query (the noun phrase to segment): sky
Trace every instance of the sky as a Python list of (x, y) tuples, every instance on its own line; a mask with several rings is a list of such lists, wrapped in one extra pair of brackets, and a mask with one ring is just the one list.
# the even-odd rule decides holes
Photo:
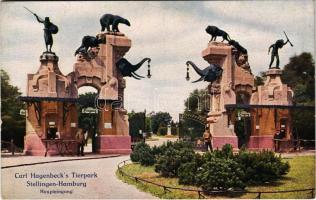
[[(178, 114), (184, 111), (184, 101), (194, 89), (202, 89), (207, 86), (207, 82), (192, 83), (185, 80), (186, 72), (186, 61), (191, 60), (201, 68), (207, 67), (208, 63), (202, 58), (201, 53), (207, 46), (211, 36), (204, 31), (208, 25), (214, 25), (226, 31), (232, 39), (236, 40), (248, 50), (249, 61), (252, 71), (255, 75), (267, 70), (270, 60), (268, 53), (268, 47), (279, 39), (285, 39), (283, 31), (287, 33), (294, 47), (287, 45), (280, 50), (280, 66), (282, 67), (289, 62), (290, 57), (305, 52), (315, 53), (315, 1), (210, 1), (142, 2), (138, 1), (134, 2), (82, 2), (0, 2), (0, 67), (8, 72), (11, 78), (11, 83), (19, 87), (21, 92), (26, 96), (26, 82), (28, 73), (36, 73), (39, 67), (39, 57), (45, 49), (45, 45), (43, 37), (43, 25), (36, 22), (35, 17), (22, 7), (26, 6), (43, 18), (48, 15), (51, 21), (59, 27), (59, 32), (54, 37), (54, 44), (52, 49), (59, 57), (59, 68), (65, 75), (71, 72), (75, 62), (74, 51), (80, 46), (82, 37), (86, 35), (96, 36), (101, 30), (99, 20), (103, 14), (109, 13), (122, 16), (130, 21), (131, 26), (119, 25), (120, 31), (132, 40), (132, 46), (125, 56), (131, 63), (138, 63), (144, 56), (152, 59), (151, 64), (152, 78), (139, 80), (127, 78), (127, 87), (125, 91), (125, 106), (128, 111), (160, 111), (169, 112), (175, 121), (178, 121)], [(141, 75), (146, 75), (147, 67), (145, 65), (136, 72)], [(96, 90), (91, 87), (84, 87), (79, 89), (79, 93)], [(196, 80), (199, 76), (190, 68), (191, 80)]]

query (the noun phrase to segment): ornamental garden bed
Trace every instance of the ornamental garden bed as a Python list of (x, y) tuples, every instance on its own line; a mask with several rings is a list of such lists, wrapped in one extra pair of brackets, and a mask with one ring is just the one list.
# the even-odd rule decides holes
[[(176, 187), (199, 190), (203, 190), (203, 196), (214, 198), (225, 198), (229, 197), (242, 198), (253, 198), (257, 197), (258, 193), (236, 194), (232, 194), (228, 191), (234, 190), (253, 191), (273, 191), (315, 188), (315, 173), (314, 156), (297, 157), (289, 159), (283, 159), (277, 156), (272, 152), (265, 151), (258, 153), (254, 153), (243, 150), (235, 155), (232, 154), (231, 146), (227, 145), (222, 150), (211, 153), (207, 153), (201, 156), (192, 152), (189, 145), (181, 142), (167, 143), (159, 147), (151, 148), (144, 143), (138, 144), (131, 155), (132, 160), (141, 163), (134, 163), (125, 165), (121, 169), (127, 174), (169, 187)], [(136, 181), (117, 172), (117, 176), (125, 182), (135, 185), (140, 189), (161, 198), (200, 198), (196, 191), (169, 190), (165, 191), (162, 187), (140, 181)], [(311, 190), (307, 191), (268, 194), (262, 193), (260, 198), (312, 198)], [(222, 195), (214, 195), (211, 191), (223, 191)]]

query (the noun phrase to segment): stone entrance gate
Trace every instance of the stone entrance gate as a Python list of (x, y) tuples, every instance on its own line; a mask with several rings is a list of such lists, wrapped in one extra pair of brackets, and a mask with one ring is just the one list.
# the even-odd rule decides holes
[[(76, 145), (75, 140), (75, 136), (78, 129), (78, 116), (76, 104), (78, 97), (78, 88), (85, 86), (91, 86), (97, 89), (100, 102), (98, 107), (99, 111), (97, 146), (97, 152), (102, 154), (115, 153), (130, 153), (131, 149), (131, 140), (129, 134), (129, 129), (127, 113), (123, 106), (125, 85), (125, 80), (116, 67), (116, 62), (125, 55), (131, 46), (131, 40), (121, 33), (112, 34), (106, 33), (101, 33), (96, 36), (104, 39), (105, 43), (99, 45), (99, 48), (92, 48), (89, 52), (89, 58), (79, 55), (73, 67), (73, 71), (66, 75), (62, 74), (58, 65), (58, 56), (51, 52), (44, 52), (40, 57), (40, 66), (38, 71), (34, 74), (28, 74), (27, 81), (27, 96), (20, 98), (27, 103), (25, 147), (25, 153), (31, 155), (54, 155), (60, 152), (60, 148), (67, 148), (68, 151), (75, 151)], [(52, 139), (52, 132), (58, 132), (60, 139)], [(112, 108), (113, 102), (120, 102), (116, 108)]]

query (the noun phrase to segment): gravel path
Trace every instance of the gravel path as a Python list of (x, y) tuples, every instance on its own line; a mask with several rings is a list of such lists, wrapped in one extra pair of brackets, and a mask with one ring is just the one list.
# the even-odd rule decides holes
[[(66, 162), (54, 163), (3, 169), (1, 170), (2, 178), (2, 199), (16, 199), (20, 198), (35, 199), (77, 199), (81, 198), (86, 199), (93, 199), (97, 198), (108, 199), (151, 199), (155, 198), (151, 194), (142, 192), (138, 190), (135, 187), (122, 182), (116, 178), (115, 173), (118, 163), (129, 158), (129, 156), (111, 157), (110, 158), (87, 160), (81, 160)], [(64, 181), (64, 183), (72, 183), (73, 181), (77, 183), (86, 183), (86, 187), (83, 186), (85, 185), (73, 187), (67, 186), (33, 187), (27, 186), (27, 180), (35, 184), (42, 183), (54, 183), (60, 181)], [(35, 178), (31, 178), (31, 173), (42, 174), (63, 174), (64, 178), (47, 178), (43, 179)], [(72, 194), (67, 193), (61, 194), (47, 194), (42, 192), (49, 191), (58, 191), (71, 191)], [(77, 174), (90, 174), (89, 177), (84, 179), (84, 175), (81, 175), (81, 178), (73, 178), (73, 171)], [(35, 162), (39, 160), (44, 158), (33, 158)], [(48, 158), (49, 159), (56, 159), (56, 157)], [(21, 177), (26, 174), (27, 178)], [(17, 178), (14, 176), (19, 176), (22, 178)], [(68, 174), (69, 178), (65, 178)]]
[(158, 140), (150, 141), (146, 141), (147, 144), (152, 147), (155, 146), (159, 146), (163, 144), (165, 142), (169, 141), (174, 142), (178, 140), (178, 138), (173, 137), (167, 138), (169, 137), (155, 137), (159, 139)]

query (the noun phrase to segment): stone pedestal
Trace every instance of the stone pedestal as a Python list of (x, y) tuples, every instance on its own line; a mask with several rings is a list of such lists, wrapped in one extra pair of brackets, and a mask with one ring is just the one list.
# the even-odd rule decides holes
[(258, 86), (257, 91), (252, 95), (251, 100), (251, 104), (256, 105), (271, 105), (271, 107), (258, 108), (251, 111), (252, 121), (252, 134), (249, 141), (248, 147), (251, 149), (273, 149), (274, 147), (273, 138), (275, 133), (279, 130), (284, 129), (286, 134), (284, 140), (290, 140), (290, 136), (292, 131), (291, 122), (292, 121), (290, 111), (289, 109), (285, 108), (280, 109), (276, 106), (288, 106), (292, 105), (293, 93), (290, 87), (285, 84), (283, 84), (281, 80), (282, 70), (278, 69), (269, 69), (266, 73), (267, 78), (263, 86)]
[(128, 135), (101, 135), (97, 137), (97, 152), (101, 154), (130, 154), (131, 152), (131, 137)]
[[(48, 128), (52, 127), (56, 129), (62, 139), (73, 139), (75, 134), (78, 120), (76, 107), (73, 101), (70, 101), (76, 99), (73, 95), (74, 92), (69, 79), (60, 72), (58, 65), (58, 58), (55, 53), (45, 52), (41, 55), (40, 60), (41, 64), (36, 74), (28, 74), (27, 89), (27, 95), (24, 100), (25, 100), (27, 105), (26, 120), (26, 132), (24, 150), (27, 155), (45, 155), (46, 148), (41, 139), (47, 139)], [(49, 150), (48, 155), (56, 155), (58, 152), (54, 144), (53, 146), (48, 145)], [(70, 151), (75, 151), (75, 147), (70, 147)]]
[(231, 144), (234, 148), (238, 148), (238, 140), (235, 134), (233, 129), (229, 128), (228, 115), (225, 109), (225, 104), (234, 104), (236, 101), (236, 97), (233, 88), (234, 67), (234, 63), (232, 51), (232, 47), (228, 44), (216, 42), (211, 42), (206, 49), (202, 51), (202, 55), (205, 60), (210, 64), (217, 64), (223, 67), (223, 71), (222, 76), (220, 80), (218, 80), (209, 86), (208, 90), (210, 95), (211, 100), (210, 105), (210, 111), (208, 114), (207, 121), (209, 125), (209, 129), (213, 137), (213, 148), (221, 148), (225, 144)]
[(98, 56), (105, 65), (107, 83), (101, 87), (99, 98), (105, 100), (99, 113), (99, 117), (98, 132), (99, 132), (97, 152), (102, 154), (113, 153), (126, 154), (131, 152), (131, 139), (129, 135), (129, 128), (127, 112), (124, 108), (124, 90), (126, 86), (125, 80), (120, 73), (118, 73), (116, 66), (116, 62), (124, 56), (131, 46), (131, 40), (122, 34), (114, 35), (101, 33), (98, 36), (106, 39), (106, 44), (101, 44)]

